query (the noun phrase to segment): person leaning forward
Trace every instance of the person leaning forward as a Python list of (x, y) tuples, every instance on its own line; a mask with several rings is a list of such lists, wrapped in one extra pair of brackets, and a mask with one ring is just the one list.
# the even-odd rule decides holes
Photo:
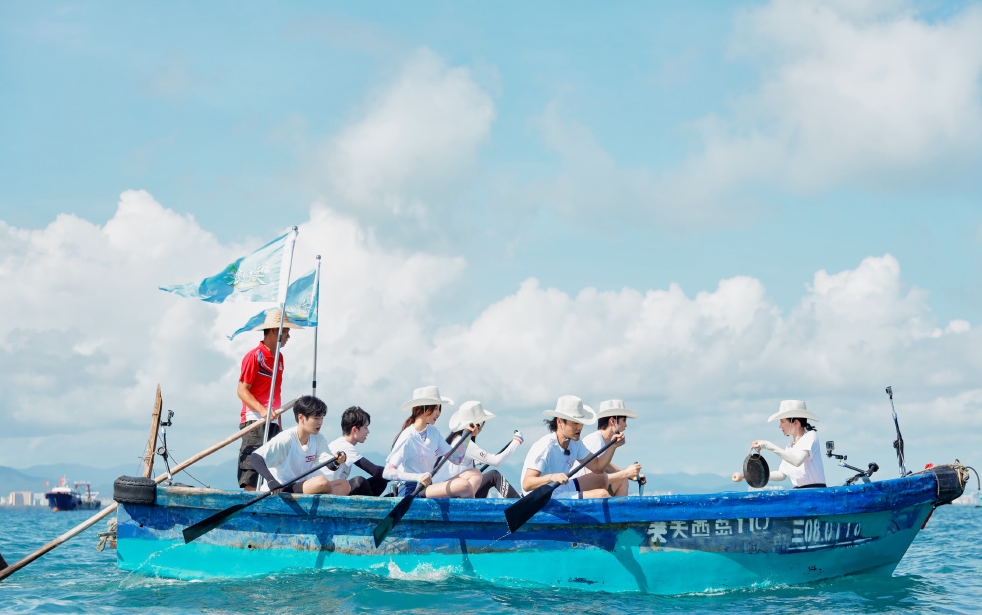
[[(266, 312), (265, 321), (252, 330), (263, 330), (263, 340), (243, 357), (237, 392), (242, 403), (239, 430), (257, 421), (265, 420), (269, 406), (271, 378), (273, 372), (274, 356), (281, 317), (281, 309), (271, 309)], [(238, 468), (238, 485), (247, 491), (255, 491), (259, 476), (250, 462), (250, 455), (263, 445), (264, 429), (256, 428), (241, 438)], [(280, 394), (284, 368), (284, 360), (282, 352), (279, 357), (275, 387), (272, 397), (274, 410), (282, 405)], [(284, 347), (290, 336), (290, 329), (301, 329), (284, 317), (282, 335), (280, 339), (280, 348)], [(278, 417), (269, 427), (268, 439), (273, 439), (281, 430), (281, 422)]]
[(618, 433), (612, 438), (616, 443), (601, 455), (586, 464), (591, 473), (571, 479), (566, 474), (592, 454), (580, 440), (583, 425), (596, 423), (596, 415), (592, 408), (583, 404), (581, 398), (567, 394), (558, 399), (556, 409), (543, 412), (550, 432), (534, 443), (526, 457), (521, 476), (523, 492), (527, 494), (539, 487), (550, 482), (560, 483), (551, 496), (555, 498), (580, 499), (609, 497), (608, 486), (608, 476), (605, 471), (613, 456), (614, 449), (624, 444), (624, 434)]
[[(584, 445), (591, 453), (598, 452), (602, 447), (614, 439), (616, 433), (624, 434), (627, 428), (627, 419), (637, 419), (638, 415), (633, 411), (626, 409), (623, 401), (614, 399), (601, 402), (597, 416), (598, 430), (581, 439)], [(638, 480), (641, 468), (640, 464), (635, 462), (623, 469), (615, 465), (612, 461), (605, 469), (609, 480), (608, 490), (612, 496), (628, 496), (628, 480)], [(591, 472), (585, 468), (576, 474), (577, 478)]]
[[(332, 480), (329, 474), (345, 462), (345, 453), (340, 451), (335, 458), (325, 437), (320, 433), (327, 410), (326, 403), (315, 397), (306, 395), (299, 398), (293, 408), (297, 426), (281, 432), (251, 454), (252, 467), (265, 479), (262, 491), (274, 491), (281, 488), (294, 494), (322, 494), (347, 495), (349, 491), (349, 483), (345, 480)], [(328, 463), (312, 476), (284, 487), (289, 483), (324, 463)]]

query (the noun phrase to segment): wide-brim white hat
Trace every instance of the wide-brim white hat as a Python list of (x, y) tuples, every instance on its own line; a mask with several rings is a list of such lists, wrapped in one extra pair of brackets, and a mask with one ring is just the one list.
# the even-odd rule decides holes
[[(252, 328), (253, 331), (271, 329), (278, 329), (280, 326), (280, 322), (282, 315), (282, 311), (278, 308), (266, 310), (264, 323)], [(302, 329), (302, 327), (291, 322), (287, 316), (283, 320), (283, 329)]]
[(460, 408), (450, 417), (449, 427), (451, 432), (463, 431), (464, 427), (470, 424), (476, 425), (484, 422), (488, 419), (495, 417), (496, 415), (486, 410), (479, 401), (468, 401), (461, 404)]
[(410, 410), (415, 407), (419, 406), (438, 405), (454, 405), (453, 400), (441, 396), (437, 386), (425, 386), (420, 388), (414, 389), (412, 399), (403, 403), (401, 407), (402, 411)]
[(555, 410), (547, 410), (543, 412), (544, 416), (552, 418), (560, 418), (582, 424), (595, 424), (597, 419), (596, 414), (592, 408), (583, 404), (581, 398), (571, 395), (565, 395), (558, 398)]
[(778, 421), (785, 418), (802, 418), (818, 422), (819, 420), (817, 416), (806, 409), (806, 405), (804, 401), (798, 400), (783, 400), (780, 404), (779, 411), (769, 417), (768, 422)]
[(638, 418), (638, 415), (634, 412), (625, 408), (623, 400), (610, 400), (602, 401), (599, 406), (599, 411), (596, 416), (597, 420), (605, 417), (622, 416), (633, 419)]

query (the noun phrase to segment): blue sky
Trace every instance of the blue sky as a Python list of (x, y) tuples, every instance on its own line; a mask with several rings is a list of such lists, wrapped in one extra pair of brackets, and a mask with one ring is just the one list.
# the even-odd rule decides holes
[[(949, 407), (954, 424), (982, 404), (970, 367), (980, 360), (970, 343), (982, 318), (982, 44), (977, 39), (982, 6), (971, 2), (779, 2), (610, 4), (296, 3), (7, 3), (0, 7), (0, 220), (4, 222), (0, 274), (10, 288), (27, 288), (29, 299), (8, 294), (6, 313), (40, 312), (36, 321), (0, 330), (6, 352), (33, 353), (45, 335), (72, 331), (74, 353), (112, 362), (134, 335), (149, 346), (181, 313), (209, 339), (188, 342), (208, 377), (190, 386), (175, 375), (170, 387), (198, 391), (208, 409), (229, 406), (239, 348), (211, 338), (246, 312), (180, 305), (151, 291), (158, 285), (191, 281), (300, 223), (303, 254), (324, 252), (341, 270), (349, 257), (364, 263), (363, 280), (390, 282), (324, 291), (349, 298), (351, 314), (385, 313), (420, 337), (362, 369), (339, 363), (336, 378), (345, 395), (395, 409), (418, 379), (459, 377), (460, 393), (529, 409), (567, 392), (574, 382), (537, 364), (565, 360), (559, 355), (512, 357), (543, 384), (522, 389), (490, 363), (455, 372), (487, 343), (474, 340), (482, 324), (526, 300), (556, 321), (593, 301), (581, 293), (608, 292), (615, 303), (577, 325), (595, 333), (581, 352), (602, 357), (620, 347), (609, 340), (640, 335), (638, 323), (621, 330), (610, 317), (638, 296), (677, 289), (692, 303), (723, 301), (722, 281), (751, 280), (731, 302), (753, 301), (774, 333), (814, 307), (818, 271), (858, 279), (865, 298), (837, 306), (834, 326), (817, 319), (792, 338), (823, 348), (818, 361), (849, 354), (857, 334), (849, 325), (884, 309), (895, 332), (870, 343), (877, 380), (866, 382), (845, 365), (810, 383), (807, 366), (791, 377), (777, 368), (791, 360), (777, 357), (748, 384), (720, 376), (791, 342), (777, 333), (753, 343), (731, 339), (735, 354), (685, 389), (712, 391), (758, 422), (764, 405), (813, 390), (838, 411), (870, 403), (893, 378), (906, 378), (925, 416)], [(66, 297), (57, 285), (31, 285), (24, 253), (55, 264), (81, 254), (75, 276), (131, 296), (106, 310), (124, 323), (119, 333), (90, 327), (91, 315), (50, 308)], [(160, 349), (156, 359), (130, 357), (136, 366), (80, 382), (59, 400), (102, 394), (125, 398), (120, 415), (141, 424), (144, 381), (165, 379), (179, 355)], [(582, 396), (629, 396), (712, 417), (708, 399), (690, 400), (685, 392), (665, 393), (651, 376), (677, 364), (670, 354), (608, 386), (592, 382)], [(115, 230), (146, 238), (129, 257), (159, 241), (142, 271), (116, 268), (98, 248)], [(365, 333), (337, 307), (345, 327), (322, 349), (350, 359), (386, 343)], [(30, 440), (0, 464), (27, 465), (47, 441), (11, 401), (1, 410)], [(426, 301), (389, 304), (397, 279), (414, 284)], [(697, 357), (713, 349), (697, 326), (677, 352)], [(493, 329), (500, 337), (528, 336), (512, 315)], [(59, 368), (39, 358), (37, 370), (78, 369), (70, 360)], [(21, 384), (15, 392), (27, 399), (45, 387)], [(531, 278), (544, 293), (520, 291)], [(201, 437), (221, 435), (218, 422)]]

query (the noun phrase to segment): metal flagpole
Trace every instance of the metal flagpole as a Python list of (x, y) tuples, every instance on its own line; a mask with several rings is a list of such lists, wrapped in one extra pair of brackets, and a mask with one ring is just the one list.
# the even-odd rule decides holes
[[(318, 323), (314, 327), (314, 345), (313, 366), (312, 389), (312, 396), (316, 398), (317, 382), (317, 345), (318, 335), (319, 315), (315, 313), (315, 318)], [(321, 255), (316, 256), (317, 263), (311, 301), (312, 305), (316, 302), (317, 309), (319, 312), (319, 297), (315, 297), (315, 294), (319, 294), (319, 280), (321, 265)]]
[[(287, 289), (289, 285), (292, 261), (296, 238), (298, 233), (298, 228), (294, 225), (287, 240), (287, 245), (284, 250), (284, 255), (280, 271), (279, 307), (281, 314), (274, 356), (273, 370), (271, 378), (267, 411), (264, 429), (263, 443), (267, 443), (275, 395), (275, 389), (279, 363), (282, 333), (286, 314), (285, 309)], [(261, 489), (263, 482), (263, 477), (259, 476), (257, 483), (257, 491)]]

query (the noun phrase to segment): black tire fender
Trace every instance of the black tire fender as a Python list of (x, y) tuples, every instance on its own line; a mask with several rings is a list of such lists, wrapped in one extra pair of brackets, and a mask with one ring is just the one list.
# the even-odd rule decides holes
[(153, 479), (142, 477), (121, 476), (114, 480), (113, 499), (118, 503), (148, 505), (155, 505), (156, 493), (157, 484)]

